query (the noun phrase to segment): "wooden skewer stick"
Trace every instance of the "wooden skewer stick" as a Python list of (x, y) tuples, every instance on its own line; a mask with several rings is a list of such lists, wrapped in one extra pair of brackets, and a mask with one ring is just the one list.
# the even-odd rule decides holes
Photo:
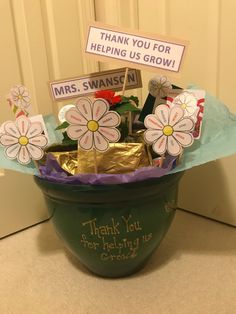
[(96, 175), (98, 173), (97, 158), (96, 149), (93, 149), (94, 157), (94, 169)]
[(159, 167), (162, 168), (164, 162), (165, 156), (164, 154), (162, 155), (161, 156)]
[(129, 68), (127, 67), (125, 71), (124, 82), (123, 83), (122, 94), (124, 97), (126, 85), (128, 76), (128, 72)]
[(79, 140), (77, 143), (77, 161), (76, 174), (80, 173), (79, 172), (79, 155), (80, 151)]
[(132, 112), (129, 111), (128, 116), (128, 130), (130, 136), (133, 132), (132, 129)]
[[(129, 68), (126, 68), (125, 73), (125, 75), (123, 85), (122, 91), (122, 95), (123, 97), (125, 93), (126, 83), (127, 85), (128, 74)], [(128, 114), (128, 124), (129, 134), (132, 134), (132, 114), (130, 111)]]

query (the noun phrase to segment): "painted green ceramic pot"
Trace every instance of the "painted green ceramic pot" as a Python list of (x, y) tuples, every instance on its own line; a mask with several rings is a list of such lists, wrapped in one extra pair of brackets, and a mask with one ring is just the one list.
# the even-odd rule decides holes
[(134, 183), (95, 186), (89, 185), (70, 185), (53, 183), (38, 177), (34, 177), (36, 182), (43, 192), (50, 213), (57, 232), (69, 250), (92, 272), (103, 277), (120, 277), (129, 275), (141, 269), (150, 256), (159, 245), (167, 231), (174, 217), (178, 183), (183, 174), (179, 173), (155, 179)]

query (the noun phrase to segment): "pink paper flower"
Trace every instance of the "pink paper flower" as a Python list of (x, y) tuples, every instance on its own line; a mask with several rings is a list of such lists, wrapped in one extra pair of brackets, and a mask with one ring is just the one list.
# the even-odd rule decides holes
[(10, 98), (13, 103), (17, 106), (22, 109), (25, 109), (29, 107), (30, 105), (30, 101), (31, 101), (28, 90), (23, 86), (21, 85), (15, 85), (10, 91)]
[(10, 121), (3, 124), (3, 133), (0, 137), (0, 144), (5, 147), (5, 152), (6, 156), (10, 159), (17, 159), (18, 162), (22, 164), (29, 164), (33, 160), (39, 160), (43, 157), (44, 153), (43, 149), (48, 143), (47, 137), (43, 133), (43, 128), (41, 122), (31, 122), (30, 119), (23, 115), (19, 117), (16, 121)]
[(144, 137), (147, 143), (152, 144), (152, 148), (157, 154), (162, 155), (167, 151), (171, 156), (176, 156), (182, 153), (183, 147), (189, 146), (193, 144), (193, 136), (191, 132), (194, 128), (194, 121), (190, 118), (184, 117), (184, 111), (181, 107), (177, 106), (170, 108), (166, 105), (160, 105), (156, 107), (155, 114), (150, 114), (146, 116), (144, 123), (147, 129), (144, 134)]
[(65, 113), (65, 117), (66, 121), (70, 124), (66, 131), (69, 137), (74, 140), (78, 140), (78, 145), (81, 149), (86, 150), (90, 150), (94, 149), (101, 152), (108, 150), (109, 146), (109, 142), (117, 142), (120, 137), (120, 132), (116, 128), (120, 123), (120, 117), (118, 113), (114, 111), (109, 111), (109, 104), (106, 100), (102, 99), (97, 99), (93, 102), (88, 98), (80, 98), (77, 102), (75, 108), (71, 108)]
[(169, 82), (165, 76), (156, 76), (150, 80), (148, 85), (149, 93), (154, 97), (162, 98), (166, 96), (172, 88), (172, 85), (170, 81)]
[(172, 104), (175, 105), (179, 106), (184, 110), (185, 116), (193, 116), (199, 108), (198, 109), (197, 103), (197, 99), (192, 93), (184, 91), (184, 92), (175, 97)]

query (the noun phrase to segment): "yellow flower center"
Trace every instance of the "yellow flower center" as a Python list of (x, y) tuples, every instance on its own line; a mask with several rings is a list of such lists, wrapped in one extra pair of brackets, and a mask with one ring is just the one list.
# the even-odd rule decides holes
[(23, 146), (26, 146), (29, 142), (28, 138), (25, 136), (21, 136), (18, 140), (19, 144)]
[(188, 104), (183, 103), (182, 105), (181, 103), (181, 108), (184, 109), (186, 109), (187, 105)]
[(167, 136), (169, 136), (173, 134), (173, 130), (172, 126), (168, 125), (166, 125), (163, 129), (163, 134)]
[(94, 120), (90, 120), (90, 122), (89, 120), (87, 126), (90, 131), (94, 132), (98, 130), (99, 126), (98, 122)]

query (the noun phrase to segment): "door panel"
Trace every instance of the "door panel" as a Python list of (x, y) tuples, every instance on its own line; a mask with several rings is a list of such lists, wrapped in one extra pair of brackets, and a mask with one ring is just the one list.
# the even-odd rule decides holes
[[(5, 97), (13, 85), (22, 84), (28, 88), (31, 94), (32, 102), (31, 115), (39, 113), (44, 114), (53, 113), (57, 115), (59, 104), (53, 103), (50, 97), (48, 83), (52, 80), (76, 76), (88, 72), (98, 72), (98, 62), (84, 59), (82, 44), (86, 35), (88, 21), (94, 20), (94, 5), (93, 0), (71, 0), (69, 4), (67, 0), (54, 1), (50, 0), (0, 0), (0, 40), (1, 44), (0, 59), (0, 100), (1, 104), (0, 115), (0, 122), (15, 119), (6, 102)], [(0, 238), (37, 223), (48, 218), (46, 207), (40, 191), (33, 182), (33, 177), (25, 174), (0, 169), (0, 186), (1, 193), (0, 214)]]
[[(233, 34), (236, 5), (234, 0), (225, 1), (213, 0), (188, 1), (182, 0), (155, 1), (149, 0), (138, 0), (139, 25), (140, 29), (147, 31), (184, 39), (189, 40), (189, 47), (186, 56), (184, 67), (180, 77), (172, 80), (176, 84), (183, 87), (190, 83), (194, 83), (219, 98), (226, 104), (233, 113), (236, 113), (236, 97), (234, 92), (235, 86), (234, 74), (236, 71), (236, 64), (235, 60), (236, 50), (236, 38)], [(235, 168), (236, 160), (236, 156), (234, 155), (187, 171), (181, 183), (179, 191), (179, 201), (178, 206), (184, 209), (234, 225), (236, 225), (236, 197), (235, 193), (236, 183)], [(144, 87), (151, 76), (150, 73), (143, 72), (142, 75), (144, 79)]]

